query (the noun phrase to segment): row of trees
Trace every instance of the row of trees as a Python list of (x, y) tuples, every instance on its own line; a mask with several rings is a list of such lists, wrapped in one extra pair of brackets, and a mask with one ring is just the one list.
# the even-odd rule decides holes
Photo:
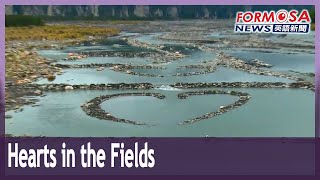
[(313, 9), (309, 11), (309, 13), (311, 17), (313, 23), (315, 23), (315, 10), (313, 7)]
[(39, 26), (44, 25), (44, 24), (43, 20), (39, 17), (23, 15), (6, 15), (5, 18), (5, 25), (6, 27), (10, 27), (15, 26), (13, 27), (20, 26), (27, 26), (32, 25)]

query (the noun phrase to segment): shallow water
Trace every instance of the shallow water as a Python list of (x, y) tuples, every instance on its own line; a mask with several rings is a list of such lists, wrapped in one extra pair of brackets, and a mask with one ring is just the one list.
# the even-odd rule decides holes
[(247, 104), (232, 110), (225, 114), (201, 121), (193, 124), (181, 126), (176, 123), (183, 119), (192, 118), (202, 113), (210, 112), (217, 109), (220, 105), (225, 105), (234, 101), (237, 97), (218, 95), (198, 96), (190, 97), (186, 99), (177, 99), (176, 95), (184, 91), (150, 90), (147, 92), (155, 92), (163, 94), (168, 97), (164, 100), (148, 97), (123, 97), (113, 99), (102, 104), (102, 108), (121, 118), (130, 118), (142, 120), (151, 124), (157, 124), (154, 126), (140, 126), (101, 120), (86, 115), (80, 107), (81, 104), (99, 95), (129, 92), (139, 92), (134, 90), (129, 91), (123, 90), (58, 92), (50, 93), (45, 97), (40, 97), (39, 107), (25, 107), (23, 112), (15, 113), (11, 111), (6, 113), (14, 116), (6, 121), (6, 133), (15, 135), (52, 136), (64, 136), (68, 137), (79, 136), (99, 137), (120, 136), (181, 137), (193, 137), (198, 136), (203, 137), (207, 135), (213, 137), (314, 137), (314, 103), (314, 93), (308, 90), (276, 89), (277, 93), (272, 89), (232, 89), (244, 92), (248, 92), (252, 97)]
[(118, 57), (88, 57), (79, 60), (69, 61), (71, 60), (59, 61), (57, 62), (60, 64), (92, 64), (90, 63), (99, 64), (109, 63), (120, 64), (137, 64), (135, 65), (142, 64), (148, 64), (152, 63), (149, 59), (145, 58), (136, 57), (132, 58)]
[(204, 71), (207, 69), (195, 68), (170, 68), (166, 69), (131, 69), (130, 71), (139, 73), (150, 74), (159, 75), (168, 76), (173, 75), (179, 73), (185, 73), (200, 72)]
[[(162, 75), (166, 77), (153, 77), (133, 75), (127, 74), (123, 72), (117, 72), (107, 68), (101, 72), (93, 68), (81, 69), (65, 69), (63, 75), (57, 76), (54, 81), (50, 82), (46, 79), (41, 79), (36, 83), (43, 84), (57, 83), (80, 84), (107, 83), (120, 83), (118, 82), (131, 83), (148, 82), (158, 84), (169, 84), (179, 82), (257, 82), (293, 82), (285, 78), (281, 78), (270, 76), (264, 76), (252, 74), (239, 70), (222, 67), (218, 67), (216, 71), (212, 73), (190, 76), (169, 76), (179, 73), (199, 72), (208, 70), (206, 69), (178, 69), (179, 66), (198, 64), (204, 61), (211, 61), (216, 59), (216, 55), (210, 52), (192, 51), (191, 53), (182, 59), (167, 63), (159, 64), (166, 69), (135, 69), (129, 70), (134, 72), (147, 74)], [(67, 64), (76, 64), (99, 63), (120, 63), (143, 64), (152, 64), (147, 58), (133, 58), (111, 57), (90, 57), (75, 61), (58, 61), (58, 63)]]
[(314, 58), (314, 54), (302, 53), (288, 54), (284, 52), (285, 53), (275, 52), (261, 52), (245, 49), (233, 49), (231, 50), (226, 50), (225, 52), (231, 55), (239, 58), (246, 61), (249, 61), (253, 59), (257, 59), (261, 60), (265, 63), (267, 63), (273, 65), (272, 70), (283, 71), (293, 70), (301, 72), (314, 72), (314, 63), (315, 59)]
[(178, 44), (183, 45), (183, 43), (181, 42), (175, 41), (171, 41), (162, 39), (158, 39), (160, 38), (158, 37), (164, 33), (149, 33), (151, 34), (138, 35), (135, 39), (140, 41), (142, 42), (154, 44), (165, 44), (178, 45), (180, 45)]
[[(188, 69), (178, 69), (179, 66), (198, 64), (204, 61), (213, 61), (217, 58), (214, 53), (198, 51), (176, 42), (166, 41), (158, 39), (159, 33), (155, 33), (135, 37), (140, 41), (156, 44), (167, 44), (166, 50), (174, 52), (178, 51), (188, 55), (180, 60), (158, 64), (167, 69), (134, 69), (130, 71), (150, 74), (165, 75), (165, 77), (152, 77), (133, 75), (114, 71), (108, 68), (102, 71), (98, 71), (94, 68), (63, 69), (64, 73), (51, 82), (41, 79), (35, 83), (42, 84), (60, 83), (75, 84), (123, 83), (135, 83), (148, 82), (158, 86), (151, 90), (83, 90), (59, 92), (48, 92), (46, 97), (39, 97), (39, 107), (25, 106), (22, 112), (9, 111), (5, 113), (14, 117), (6, 120), (6, 133), (14, 135), (81, 137), (112, 137), (117, 136), (129, 137), (133, 136), (142, 137), (203, 137), (207, 136), (216, 137), (314, 137), (314, 110), (314, 92), (301, 89), (256, 89), (238, 88), (232, 89), (228, 88), (222, 90), (235, 90), (249, 93), (252, 97), (246, 104), (219, 116), (188, 125), (180, 126), (179, 122), (205, 114), (236, 101), (238, 97), (226, 95), (191, 96), (186, 99), (178, 99), (177, 94), (187, 91), (193, 91), (197, 89), (184, 90), (170, 87), (169, 84), (181, 82), (294, 82), (285, 78), (257, 75), (234, 69), (219, 66), (215, 72), (206, 74), (190, 76), (166, 76), (181, 73), (197, 72), (207, 70), (198, 68)], [(90, 57), (75, 61), (63, 61), (62, 59), (67, 57), (67, 52), (98, 51), (133, 51), (137, 50), (115, 39), (111, 41), (107, 40), (97, 45), (88, 45), (68, 48), (63, 50), (44, 50), (39, 52), (43, 56), (55, 60), (59, 63), (64, 64), (116, 63), (127, 64), (152, 64), (149, 58), (101, 57)], [(247, 61), (255, 58), (274, 65), (271, 70), (282, 71), (294, 70), (304, 72), (314, 72), (314, 54), (302, 53), (288, 54), (281, 50), (268, 53), (261, 52), (260, 49), (234, 49), (223, 51)], [(147, 122), (150, 126), (139, 126), (96, 119), (85, 114), (80, 105), (100, 95), (122, 93), (126, 92), (154, 92), (164, 94), (167, 98), (161, 100), (153, 97), (121, 97), (112, 99), (101, 104), (102, 109), (109, 112), (117, 117)], [(217, 32), (207, 36), (211, 38), (220, 37), (225, 38), (247, 38), (247, 36), (240, 36)], [(135, 36), (140, 34), (130, 34)]]
[(56, 60), (60, 60), (68, 57), (68, 53), (58, 50), (42, 50), (38, 51), (39, 54), (44, 57), (49, 59)]
[(249, 74), (245, 72), (228, 68), (220, 67), (213, 73), (204, 74), (192, 76), (178, 76), (156, 77), (141, 76), (135, 75), (130, 75), (123, 72), (118, 72), (108, 69), (102, 71), (98, 71), (95, 69), (65, 69), (63, 75), (57, 76), (55, 80), (50, 82), (46, 79), (39, 80), (37, 83), (40, 84), (57, 84), (61, 83), (76, 84), (84, 84), (107, 83), (132, 83), (147, 82), (157, 84), (169, 84), (179, 82), (293, 82), (288, 79), (275, 77), (271, 76), (264, 76), (252, 74)]
[[(226, 104), (230, 104), (239, 98), (228, 95), (210, 95), (214, 97), (206, 96), (192, 96), (184, 100), (177, 99), (177, 95), (174, 91), (169, 93), (163, 93), (167, 96), (164, 100), (151, 97), (123, 97), (112, 99), (101, 104), (102, 109), (108, 112), (112, 112), (114, 116), (132, 120), (146, 122), (152, 124), (173, 124), (181, 122), (181, 121), (200, 116), (209, 112), (215, 111), (219, 109), (220, 105)], [(194, 107), (198, 107), (196, 111), (194, 111)]]
[(273, 35), (265, 36), (265, 39), (273, 42), (280, 43), (287, 43), (301, 45), (314, 45), (315, 36), (315, 32), (313, 31), (312, 31), (307, 34), (302, 34), (304, 35), (298, 34), (289, 34), (283, 37), (277, 35)]

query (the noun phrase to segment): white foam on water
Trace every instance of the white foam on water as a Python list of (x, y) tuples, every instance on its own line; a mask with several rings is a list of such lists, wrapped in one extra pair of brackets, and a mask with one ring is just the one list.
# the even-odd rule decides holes
[(175, 88), (168, 85), (161, 85), (161, 86), (156, 88), (156, 89), (168, 91), (181, 91), (181, 89)]

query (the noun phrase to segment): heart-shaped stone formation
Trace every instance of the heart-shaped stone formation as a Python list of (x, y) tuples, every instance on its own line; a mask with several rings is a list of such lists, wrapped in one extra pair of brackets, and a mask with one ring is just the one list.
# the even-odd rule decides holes
[[(142, 93), (122, 93), (109, 95), (105, 95), (97, 97), (82, 105), (81, 108), (85, 111), (87, 115), (95, 117), (99, 119), (132, 124), (137, 125), (147, 125), (147, 123), (138, 121), (133, 121), (131, 120), (118, 118), (109, 113), (105, 111), (101, 108), (101, 103), (112, 98), (120, 97), (125, 96), (149, 96), (164, 100), (165, 96), (159, 93), (148, 93), (144, 92)], [(226, 94), (239, 97), (239, 99), (233, 103), (226, 106), (221, 106), (218, 110), (211, 112), (205, 114), (192, 119), (186, 120), (179, 123), (181, 125), (190, 124), (202, 120), (214, 117), (215, 116), (220, 115), (238, 107), (248, 102), (251, 97), (249, 94), (241, 92), (235, 91), (210, 90), (209, 90), (202, 90), (198, 91), (194, 91), (186, 92), (178, 94), (178, 99), (185, 99), (191, 96), (203, 95), (222, 94)]]
[(101, 103), (112, 98), (127, 96), (151, 96), (159, 99), (163, 99), (166, 97), (165, 96), (158, 93), (119, 93), (121, 94), (106, 95), (100, 96), (93, 99), (86, 103), (81, 106), (82, 108), (88, 115), (101, 119), (109, 120), (119, 122), (128, 123), (136, 125), (146, 125), (146, 123), (135, 121), (124, 119), (119, 118), (115, 117), (109, 113), (104, 111), (101, 107)]

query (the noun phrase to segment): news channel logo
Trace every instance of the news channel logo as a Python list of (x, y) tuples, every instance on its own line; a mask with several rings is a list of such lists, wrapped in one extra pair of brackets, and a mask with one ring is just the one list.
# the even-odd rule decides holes
[(239, 33), (265, 33), (288, 34), (308, 34), (310, 31), (311, 18), (308, 10), (303, 10), (299, 12), (298, 10), (292, 10), (288, 11), (283, 9), (278, 11), (255, 11), (237, 12), (234, 29), (234, 32)]

